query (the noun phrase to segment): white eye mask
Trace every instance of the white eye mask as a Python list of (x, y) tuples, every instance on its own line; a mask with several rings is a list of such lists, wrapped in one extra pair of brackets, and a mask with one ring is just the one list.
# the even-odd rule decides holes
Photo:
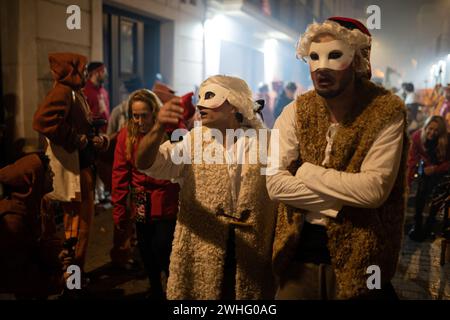
[[(355, 50), (348, 46), (344, 41), (340, 40), (332, 40), (334, 41), (324, 42), (325, 43), (312, 42), (310, 47), (308, 59), (310, 67), (311, 73), (321, 68), (325, 68), (333, 70), (343, 70), (347, 68), (353, 60)], [(330, 57), (330, 53), (332, 53), (337, 57)]]
[(209, 84), (200, 88), (199, 93), (199, 100), (197, 105), (203, 107), (211, 109), (220, 107), (227, 99), (229, 97), (230, 91), (222, 86), (215, 84)]

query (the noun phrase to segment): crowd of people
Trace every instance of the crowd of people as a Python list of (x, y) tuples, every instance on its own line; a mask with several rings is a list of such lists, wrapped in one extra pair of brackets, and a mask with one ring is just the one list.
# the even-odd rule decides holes
[(268, 128), (272, 128), (276, 119), (278, 118), (282, 111), (284, 107), (294, 100), (296, 95), (298, 91), (298, 85), (294, 82), (288, 82), (285, 86), (282, 81), (274, 81), (272, 84), (272, 90), (269, 90), (269, 84), (261, 83), (258, 88), (258, 91), (256, 95), (256, 100), (264, 100), (264, 106), (262, 110), (262, 119)]
[[(268, 86), (262, 85), (255, 98), (266, 102), (262, 111), (245, 80), (221, 74), (209, 77), (199, 87), (196, 108), (189, 94), (181, 97), (167, 85), (157, 81), (151, 90), (144, 88), (138, 78), (125, 82), (128, 97), (110, 112), (108, 93), (103, 86), (107, 73), (103, 62), (87, 62), (86, 57), (72, 53), (50, 53), (49, 59), (54, 85), (34, 114), (33, 127), (42, 136), (43, 150), (26, 156), (0, 170), (0, 293), (12, 293), (18, 298), (42, 298), (65, 291), (69, 266), (77, 265), (83, 273), (83, 289), (90, 285), (84, 269), (95, 205), (101, 194), (111, 194), (114, 233), (110, 255), (113, 265), (124, 270), (135, 268), (133, 249), (135, 242), (150, 283), (149, 299), (397, 299), (392, 282), (400, 252), (408, 185), (417, 184), (415, 223), (408, 236), (421, 242), (430, 234), (438, 212), (448, 205), (450, 160), (449, 127), (450, 86), (443, 88), (444, 95), (437, 94), (422, 126), (417, 110), (424, 109), (411, 96), (415, 89), (409, 84), (404, 85), (405, 94), (396, 95), (371, 81), (370, 51), (372, 35), (362, 23), (351, 18), (333, 17), (321, 23), (310, 24), (299, 42), (295, 54), (308, 62), (314, 89), (298, 96), (296, 83), (279, 84), (277, 100), (270, 96)], [(233, 156), (234, 149), (240, 151), (243, 159), (250, 159), (253, 146), (267, 149), (270, 162), (238, 163)], [(226, 162), (197, 161), (198, 135), (204, 137), (199, 146), (225, 157)], [(367, 285), (367, 267), (377, 264), (381, 271), (381, 283), (372, 291)], [(229, 130), (272, 132), (269, 146), (265, 147), (259, 135), (227, 136)], [(64, 216), (64, 237), (58, 239), (54, 213), (62, 209)], [(422, 223), (424, 207), (429, 199), (431, 203), (426, 223)], [(179, 139), (173, 139), (178, 128), (185, 134)], [(219, 132), (224, 139), (210, 138)], [(180, 154), (185, 161), (173, 161)], [(448, 225), (444, 225), (444, 235), (448, 236)], [(410, 127), (413, 120), (419, 123), (415, 128)]]
[[(411, 140), (411, 146), (408, 161), (408, 184), (411, 191), (415, 190), (415, 210), (414, 223), (409, 232), (410, 239), (417, 241), (423, 241), (427, 238), (435, 236), (436, 215), (441, 210), (448, 211), (450, 183), (450, 115), (449, 111), (450, 101), (450, 83), (446, 86), (437, 85), (429, 95), (421, 99), (415, 94), (413, 83), (404, 83), (402, 92), (398, 93), (404, 100), (408, 111), (409, 123), (408, 130)], [(449, 234), (447, 212), (444, 212), (444, 223), (442, 231), (447, 238)], [(429, 209), (427, 218), (424, 224), (424, 210), (427, 204)]]

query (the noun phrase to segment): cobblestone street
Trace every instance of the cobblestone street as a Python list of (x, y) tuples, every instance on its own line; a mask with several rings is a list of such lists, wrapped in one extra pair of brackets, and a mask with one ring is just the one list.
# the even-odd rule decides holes
[[(429, 240), (422, 243), (415, 242), (405, 236), (397, 273), (393, 281), (394, 286), (400, 299), (437, 299), (450, 300), (450, 261), (443, 266), (440, 266), (441, 239)], [(143, 299), (149, 287), (148, 282), (143, 272), (128, 273), (115, 270), (110, 266), (109, 252), (112, 242), (112, 226), (111, 209), (102, 212), (95, 217), (89, 248), (86, 268), (91, 281), (88, 292), (88, 298), (105, 299)], [(412, 211), (408, 211), (405, 231), (412, 222)]]
[[(420, 243), (411, 240), (405, 235), (399, 263), (396, 276), (393, 280), (393, 284), (398, 294), (401, 299), (425, 299), (423, 300), (435, 299), (450, 300), (450, 271), (449, 250), (447, 247), (447, 263), (443, 266), (440, 265), (441, 243), (442, 238), (437, 238), (433, 240), (428, 239), (424, 242)], [(406, 227), (412, 223), (413, 215), (413, 211), (409, 210), (406, 221)], [(437, 220), (442, 221), (442, 216)], [(406, 233), (409, 228), (404, 228)], [(440, 228), (440, 224), (436, 227)]]
[(109, 252), (112, 246), (113, 231), (112, 208), (101, 212), (95, 217), (90, 240), (88, 254), (86, 264), (86, 271), (91, 282), (88, 289), (87, 298), (110, 299), (144, 299), (149, 287), (149, 283), (143, 270), (133, 272), (129, 272), (115, 269), (111, 266)]

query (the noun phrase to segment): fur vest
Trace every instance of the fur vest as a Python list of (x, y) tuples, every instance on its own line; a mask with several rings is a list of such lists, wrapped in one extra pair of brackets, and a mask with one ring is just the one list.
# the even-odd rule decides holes
[[(271, 263), (272, 248), (276, 208), (269, 198), (265, 185), (265, 176), (260, 173), (261, 164), (242, 164), (240, 191), (235, 206), (233, 206), (231, 191), (231, 183), (227, 169), (227, 164), (195, 164), (193, 159), (192, 164), (186, 165), (183, 175), (183, 185), (180, 192), (180, 209), (177, 220), (171, 255), (167, 293), (168, 299), (221, 299), (226, 249), (230, 226), (235, 227), (235, 243), (236, 275), (235, 284), (236, 299), (268, 299), (274, 296)], [(192, 155), (196, 152), (192, 141), (191, 145)], [(210, 142), (203, 141), (203, 150)]]
[[(352, 298), (367, 292), (367, 280), (370, 275), (366, 273), (369, 265), (379, 265), (381, 272), (381, 284), (385, 283), (391, 279), (395, 272), (402, 239), (404, 219), (406, 179), (406, 158), (409, 145), (405, 129), (404, 134), (401, 162), (394, 186), (387, 200), (378, 208), (373, 209), (344, 206), (335, 219), (330, 219), (327, 229), (329, 249), (336, 278), (339, 298), (345, 299)], [(361, 165), (373, 143), (385, 126), (401, 115), (406, 119), (406, 111), (401, 100), (384, 89), (368, 81), (357, 83), (356, 107), (346, 117), (336, 133), (330, 156), (328, 167), (340, 171), (354, 173), (360, 172)], [(295, 172), (302, 162), (307, 162), (321, 166), (327, 145), (326, 136), (329, 125), (328, 112), (321, 97), (313, 90), (297, 98), (297, 131), (300, 155), (299, 160), (291, 165), (290, 171)], [(279, 208), (274, 245), (273, 261), (275, 273), (279, 275), (292, 258), (297, 246), (304, 219), (302, 210), (281, 204)]]

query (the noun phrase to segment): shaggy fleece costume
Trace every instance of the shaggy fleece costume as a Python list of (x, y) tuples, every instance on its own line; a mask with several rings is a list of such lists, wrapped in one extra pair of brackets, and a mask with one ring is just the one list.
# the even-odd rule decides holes
[[(346, 299), (355, 297), (367, 292), (367, 278), (366, 269), (371, 265), (378, 265), (381, 270), (381, 282), (385, 283), (391, 279), (395, 273), (403, 231), (405, 203), (406, 171), (406, 159), (409, 143), (405, 132), (400, 166), (394, 186), (386, 201), (378, 208), (373, 209), (344, 206), (335, 219), (330, 219), (327, 227), (328, 245), (337, 282), (337, 298)], [(378, 135), (387, 125), (400, 116), (406, 117), (406, 111), (401, 100), (384, 89), (366, 80), (357, 83), (355, 100), (357, 104), (343, 122), (336, 133), (330, 156), (328, 167), (339, 171), (354, 173), (360, 172), (361, 164)], [(321, 97), (313, 90), (297, 98), (297, 129), (300, 157), (297, 163), (293, 163), (290, 168), (291, 173), (295, 173), (298, 167), (304, 162), (321, 165), (327, 144), (326, 135), (329, 125), (328, 112)], [(292, 259), (297, 247), (304, 220), (302, 210), (282, 204), (279, 207), (273, 253), (274, 271), (279, 279), (285, 267)]]
[[(183, 175), (183, 186), (180, 193), (181, 204), (174, 236), (167, 289), (167, 298), (172, 299), (221, 299), (227, 242), (230, 225), (235, 227), (236, 280), (236, 299), (266, 299), (273, 298), (274, 292), (272, 277), (271, 260), (275, 215), (275, 207), (269, 198), (265, 185), (265, 176), (260, 173), (261, 164), (242, 164), (241, 186), (235, 211), (233, 208), (227, 164), (194, 164), (194, 135), (191, 135), (192, 165), (186, 165)], [(203, 140), (204, 149), (211, 142)], [(208, 129), (202, 127), (203, 132)]]

